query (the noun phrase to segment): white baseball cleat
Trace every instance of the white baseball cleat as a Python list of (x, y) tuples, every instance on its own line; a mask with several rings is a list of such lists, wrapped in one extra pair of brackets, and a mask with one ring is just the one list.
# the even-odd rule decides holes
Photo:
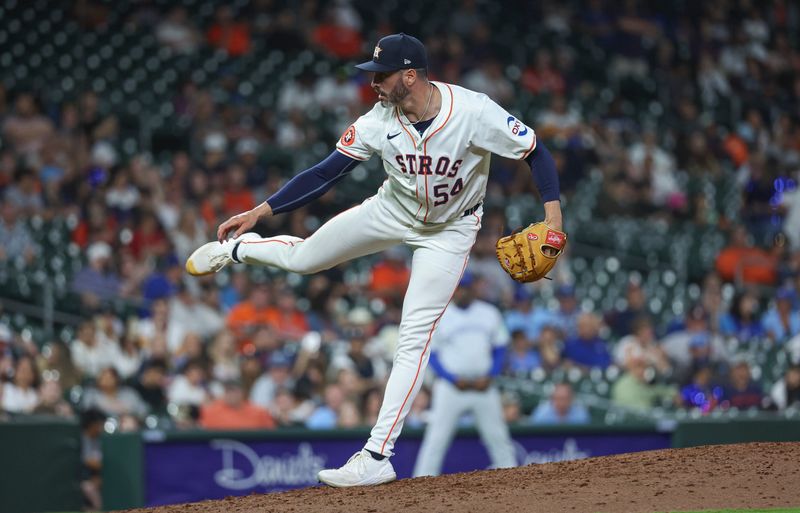
[(318, 473), (319, 481), (333, 487), (347, 487), (377, 485), (390, 482), (396, 480), (396, 474), (388, 458), (379, 461), (375, 459), (365, 450), (361, 450), (353, 455), (340, 469), (331, 469), (323, 470)]
[(193, 252), (186, 262), (185, 267), (188, 273), (195, 276), (201, 276), (216, 273), (229, 264), (234, 263), (231, 254), (237, 243), (246, 240), (260, 239), (261, 237), (256, 233), (248, 232), (234, 239), (229, 239), (221, 243), (217, 241), (210, 242), (202, 246)]

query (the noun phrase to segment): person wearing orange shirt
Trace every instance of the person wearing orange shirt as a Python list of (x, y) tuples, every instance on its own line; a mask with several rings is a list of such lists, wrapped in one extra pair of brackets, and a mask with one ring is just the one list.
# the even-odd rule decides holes
[(274, 420), (267, 410), (251, 403), (245, 398), (241, 382), (237, 380), (229, 380), (224, 383), (224, 393), (220, 398), (202, 406), (200, 414), (200, 424), (203, 428), (228, 430), (241, 429), (274, 429), (276, 425)]
[(395, 300), (396, 304), (400, 304), (408, 286), (410, 278), (410, 271), (405, 259), (402, 249), (392, 248), (384, 252), (384, 258), (378, 262), (373, 266), (370, 278), (369, 289), (372, 294), (385, 300)]
[(774, 285), (777, 279), (778, 267), (778, 259), (764, 249), (754, 246), (750, 240), (747, 230), (742, 226), (736, 226), (732, 232), (730, 243), (720, 251), (716, 261), (716, 270), (725, 281), (736, 282), (747, 284)]
[(248, 24), (244, 22), (236, 21), (234, 15), (233, 10), (228, 6), (222, 6), (218, 8), (215, 17), (215, 23), (208, 29), (207, 38), (210, 45), (224, 50), (232, 57), (237, 57), (245, 54), (249, 52), (251, 44), (250, 31)]
[(309, 330), (308, 322), (304, 313), (297, 308), (295, 295), (290, 289), (286, 289), (279, 292), (276, 299), (276, 305), (267, 309), (265, 317), (272, 328), (274, 328), (278, 336), (283, 339), (294, 340), (298, 340), (304, 336)]
[(241, 352), (248, 354), (254, 350), (252, 339), (254, 334), (260, 326), (270, 325), (275, 320), (270, 315), (270, 292), (267, 284), (261, 284), (252, 289), (248, 298), (232, 307), (226, 319), (226, 325), (235, 335)]

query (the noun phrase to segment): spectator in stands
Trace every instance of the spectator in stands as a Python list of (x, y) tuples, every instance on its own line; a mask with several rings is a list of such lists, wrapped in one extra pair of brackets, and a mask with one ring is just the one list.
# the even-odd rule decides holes
[(35, 171), (24, 167), (20, 167), (15, 174), (13, 183), (8, 186), (5, 190), (4, 197), (4, 201), (14, 204), (20, 213), (25, 216), (31, 216), (42, 210), (44, 205), (41, 193), (41, 186)]
[(32, 93), (22, 90), (15, 99), (15, 108), (13, 113), (4, 119), (2, 126), (2, 133), (4, 137), (15, 151), (19, 157), (32, 157), (39, 153), (54, 130), (52, 121), (40, 113), (37, 102)]
[(660, 375), (669, 375), (671, 371), (671, 365), (667, 356), (663, 349), (659, 346), (655, 336), (655, 329), (649, 317), (643, 316), (634, 320), (632, 324), (632, 333), (620, 339), (615, 349), (614, 358), (614, 363), (628, 371), (632, 361), (641, 359), (656, 370)]
[(720, 326), (722, 335), (730, 337), (735, 337), (740, 343), (747, 344), (766, 334), (759, 317), (759, 309), (758, 298), (752, 291), (746, 290), (736, 294), (732, 300), (730, 310), (722, 316)]
[(631, 281), (627, 284), (626, 293), (626, 300), (624, 309), (612, 311), (606, 315), (606, 323), (610, 328), (614, 336), (618, 337), (622, 337), (633, 333), (633, 323), (635, 319), (648, 315), (646, 307), (646, 298), (645, 293), (640, 283)]
[[(556, 296), (559, 303), (559, 307), (553, 314), (553, 326), (560, 330), (565, 339), (573, 338), (577, 336), (578, 321), (581, 314), (575, 293), (575, 289), (574, 285), (561, 285), (556, 291)], [(601, 322), (597, 319), (597, 328), (599, 329)]]
[(85, 251), (89, 265), (80, 270), (72, 280), (72, 290), (79, 294), (84, 307), (92, 309), (96, 309), (103, 303), (119, 296), (121, 283), (119, 277), (112, 268), (111, 247), (106, 242), (99, 241), (94, 243)]
[(406, 291), (410, 277), (410, 271), (406, 261), (407, 255), (400, 245), (383, 252), (383, 258), (372, 266), (369, 284), (369, 290), (374, 296), (396, 305), (402, 304), (402, 299)]
[(265, 284), (258, 284), (251, 290), (247, 300), (241, 302), (232, 307), (227, 316), (226, 321), (226, 325), (235, 335), (240, 349), (252, 344), (252, 336), (259, 326), (270, 324), (269, 309), (271, 299), (270, 288)]
[(686, 200), (680, 190), (675, 174), (676, 169), (674, 159), (671, 155), (657, 144), (656, 133), (654, 129), (649, 129), (644, 132), (641, 142), (635, 144), (628, 150), (628, 157), (630, 164), (635, 170), (635, 176), (649, 176), (649, 201), (654, 205), (660, 207), (670, 207), (685, 204)]
[(429, 389), (425, 386), (423, 386), (412, 404), (411, 409), (404, 422), (406, 426), (414, 428), (422, 428), (426, 426), (429, 421), (431, 401), (431, 394)]
[(96, 409), (102, 411), (105, 415), (119, 417), (126, 415), (131, 415), (138, 418), (143, 418), (148, 412), (148, 407), (136, 391), (126, 386), (122, 386), (119, 374), (114, 367), (107, 367), (98, 373), (96, 387), (88, 388), (82, 398), (81, 405), (83, 410)]
[(777, 261), (769, 252), (753, 244), (745, 226), (737, 225), (733, 229), (729, 244), (718, 255), (716, 261), (716, 270), (725, 281), (748, 285), (774, 285), (777, 278)]
[(142, 296), (147, 305), (157, 300), (162, 299), (170, 300), (179, 290), (183, 281), (183, 276), (184, 270), (181, 264), (174, 255), (167, 255), (164, 260), (162, 269), (157, 269), (146, 278), (142, 285)]
[(32, 413), (36, 414), (51, 415), (67, 418), (72, 418), (75, 412), (70, 404), (64, 399), (62, 387), (57, 379), (47, 379), (42, 382), (39, 391), (40, 401), (34, 409)]
[[(513, 299), (515, 303), (515, 307), (520, 313), (513, 322), (514, 328), (509, 325), (509, 329), (523, 329), (518, 323), (525, 323), (526, 313), (535, 315), (543, 313), (537, 309), (532, 312), (532, 294), (529, 288), (516, 284), (497, 264), (495, 244), (498, 238), (503, 235), (500, 229), (488, 232), (489, 222), (483, 220), (484, 227), (478, 235), (469, 260), (467, 270), (481, 277), (477, 285), (479, 298), (493, 304), (508, 304)], [(537, 330), (536, 336), (540, 327), (536, 321), (530, 320), (538, 327), (531, 326), (527, 336), (532, 337), (531, 331)]]
[(74, 386), (80, 384), (82, 377), (81, 372), (76, 366), (72, 359), (69, 349), (65, 343), (61, 341), (56, 340), (46, 344), (42, 350), (42, 355), (43, 359), (40, 363), (40, 368), (44, 376), (57, 379), (61, 387), (65, 390), (69, 390)]
[(243, 21), (237, 21), (234, 16), (234, 12), (230, 6), (224, 5), (218, 7), (215, 13), (214, 22), (208, 30), (207, 35), (208, 43), (212, 46), (226, 51), (229, 56), (234, 57), (242, 56), (250, 51), (251, 41), (249, 25)]
[(306, 421), (306, 427), (310, 429), (332, 429), (336, 427), (340, 410), (345, 400), (345, 396), (340, 386), (336, 384), (330, 384), (325, 387), (324, 398), (324, 403), (318, 406)]
[(800, 365), (796, 364), (789, 367), (782, 378), (774, 383), (770, 392), (770, 396), (774, 404), (778, 409), (783, 410), (789, 407), (795, 407), (800, 406)]
[(207, 371), (205, 366), (202, 361), (194, 359), (187, 362), (180, 373), (173, 380), (168, 389), (167, 394), (169, 402), (178, 405), (187, 405), (193, 408), (198, 408), (210, 399), (210, 395), (207, 384)]
[(535, 95), (544, 94), (561, 94), (565, 92), (565, 80), (557, 68), (552, 64), (552, 56), (549, 50), (540, 48), (536, 53), (533, 65), (529, 67), (523, 72), (522, 79), (522, 86)]
[(674, 377), (677, 382), (686, 382), (690, 375), (692, 365), (698, 363), (709, 363), (715, 365), (727, 363), (729, 357), (728, 350), (722, 338), (717, 335), (711, 335), (709, 331), (709, 320), (706, 312), (700, 305), (696, 305), (688, 311), (685, 320), (685, 329), (669, 334), (661, 342), (661, 347), (666, 353), (672, 363), (674, 371)]
[(542, 330), (548, 326), (552, 327), (556, 326), (556, 321), (553, 312), (545, 308), (535, 305), (532, 294), (527, 288), (519, 287), (514, 290), (514, 307), (505, 312), (505, 321), (506, 327), (510, 332), (519, 331), (523, 331), (530, 340), (537, 340)]
[(586, 407), (574, 400), (572, 387), (567, 383), (560, 383), (555, 385), (549, 399), (540, 403), (530, 416), (530, 423), (536, 425), (549, 425), (556, 424), (571, 425), (588, 424), (590, 421), (589, 413)]
[(800, 334), (800, 311), (793, 305), (797, 300), (797, 294), (793, 287), (787, 287), (780, 288), (776, 293), (774, 302), (762, 317), (761, 322), (768, 337), (775, 341), (780, 343), (793, 336)]
[(188, 333), (193, 333), (202, 338), (208, 338), (219, 332), (224, 327), (225, 322), (218, 309), (212, 308), (195, 298), (183, 282), (178, 282), (177, 292), (169, 301), (169, 318), (168, 341), (170, 352), (177, 351)]
[(157, 40), (163, 45), (181, 54), (191, 54), (196, 51), (200, 42), (200, 39), (196, 29), (189, 20), (187, 10), (181, 6), (177, 6), (172, 8), (156, 27), (155, 34)]
[(218, 331), (208, 351), (212, 365), (211, 374), (214, 379), (221, 382), (240, 378), (240, 358), (238, 353), (234, 336), (230, 331), (223, 329)]
[(305, 423), (305, 419), (295, 396), (290, 390), (284, 388), (277, 391), (274, 398), (272, 406), (270, 409), (271, 414), (279, 427), (302, 427)]
[(235, 213), (250, 210), (256, 206), (256, 200), (252, 190), (247, 185), (247, 175), (245, 170), (240, 164), (233, 162), (228, 165), (225, 181), (225, 186), (223, 200), (223, 213), (227, 216), (235, 215)]
[(508, 106), (512, 101), (514, 97), (514, 89), (510, 81), (505, 77), (501, 63), (494, 59), (490, 58), (485, 58), (474, 68), (464, 76), (462, 82), (464, 86), (472, 90), (484, 93), (502, 106)]
[(272, 353), (269, 359), (267, 371), (259, 376), (259, 377), (254, 383), (250, 392), (250, 401), (255, 404), (267, 409), (271, 407), (277, 391), (283, 388), (291, 389), (294, 385), (295, 381), (291, 372), (291, 358), (282, 351), (279, 350)]
[(123, 381), (126, 381), (133, 377), (139, 370), (143, 360), (143, 356), (136, 337), (129, 333), (125, 333), (118, 345), (115, 345), (116, 353), (114, 357), (114, 366)]
[(647, 363), (643, 360), (633, 360), (629, 366), (629, 370), (622, 375), (612, 386), (611, 395), (612, 402), (623, 407), (639, 409), (647, 409), (657, 406), (667, 406), (675, 402), (679, 399), (677, 388), (673, 385), (652, 383), (652, 378), (654, 374), (653, 370), (648, 368)]
[(0, 212), (0, 262), (10, 260), (14, 260), (21, 257), (25, 263), (31, 263), (38, 254), (38, 248), (33, 239), (29, 230), (20, 214), (18, 207), (12, 202), (4, 200)]
[(732, 365), (729, 372), (729, 384), (723, 388), (723, 396), (721, 402), (721, 407), (737, 408), (741, 410), (746, 409), (762, 409), (765, 405), (764, 401), (765, 397), (760, 385), (752, 381), (752, 377), (749, 362), (743, 357), (738, 357)]
[(681, 401), (684, 408), (696, 408), (705, 413), (706, 413), (718, 407), (723, 399), (724, 394), (723, 387), (715, 383), (714, 369), (707, 363), (703, 362), (695, 365), (692, 370), (691, 375), (691, 381), (681, 389)]
[(274, 429), (276, 425), (275, 421), (267, 410), (249, 402), (244, 394), (241, 381), (234, 379), (228, 379), (223, 383), (224, 391), (220, 398), (202, 406), (200, 413), (200, 425), (207, 429)]
[(561, 366), (562, 362), (561, 356), (563, 351), (564, 344), (562, 339), (558, 330), (549, 326), (545, 326), (541, 331), (539, 337), (535, 343), (541, 358), (542, 367), (547, 371), (551, 371)]
[(311, 41), (333, 57), (342, 60), (352, 59), (359, 56), (362, 52), (363, 39), (359, 30), (337, 15), (338, 13), (335, 8), (331, 8), (325, 11), (324, 19), (313, 31), (310, 37)]
[(578, 318), (577, 325), (577, 337), (566, 340), (562, 354), (566, 364), (586, 369), (595, 367), (606, 368), (612, 362), (608, 350), (607, 341), (599, 336), (600, 326), (600, 319), (593, 313), (583, 313)]
[(75, 338), (71, 344), (71, 353), (72, 359), (77, 367), (87, 377), (92, 378), (98, 376), (101, 370), (113, 365), (116, 352), (116, 348), (113, 342), (106, 337), (99, 334), (95, 326), (94, 321), (90, 320), (82, 323), (79, 327)]
[(184, 262), (199, 245), (207, 238), (205, 222), (194, 206), (185, 205), (181, 207), (177, 226), (169, 232), (169, 234), (174, 250), (176, 256), (179, 262)]
[(167, 403), (166, 389), (168, 380), (168, 367), (166, 361), (161, 359), (151, 359), (143, 363), (136, 381), (133, 387), (148, 407), (149, 411), (155, 414), (162, 414), (166, 413)]
[(223, 312), (227, 314), (233, 307), (242, 302), (249, 296), (251, 283), (248, 274), (240, 268), (235, 268), (231, 274), (229, 283), (220, 290), (220, 299)]
[(385, 363), (378, 357), (372, 354), (367, 354), (368, 337), (363, 328), (355, 327), (345, 329), (345, 344), (343, 348), (347, 352), (339, 350), (333, 355), (329, 366), (332, 370), (341, 369), (346, 369), (354, 371), (359, 379), (363, 380), (363, 386), (368, 387), (379, 385), (381, 380), (385, 378), (387, 371)]
[(569, 108), (566, 98), (562, 95), (555, 95), (551, 101), (548, 108), (541, 113), (537, 120), (537, 133), (541, 133), (540, 137), (556, 140), (562, 146), (566, 145), (568, 140), (578, 133), (582, 120), (580, 114), (575, 110)]
[(510, 349), (507, 353), (504, 367), (506, 374), (519, 377), (528, 376), (534, 369), (542, 367), (541, 359), (538, 352), (522, 330), (516, 330), (511, 333)]
[(32, 413), (34, 409), (39, 403), (39, 376), (34, 360), (28, 355), (19, 357), (14, 366), (14, 371), (12, 381), (7, 383), (0, 383), (0, 410), (13, 413)]
[(287, 288), (278, 292), (275, 306), (268, 307), (265, 316), (267, 323), (274, 331), (280, 340), (289, 340), (296, 341), (301, 339), (303, 335), (309, 331), (308, 323), (305, 314), (297, 306), (296, 297), (293, 290)]
[(360, 412), (357, 403), (351, 399), (345, 399), (339, 409), (339, 413), (336, 427), (342, 429), (351, 429), (363, 425)]

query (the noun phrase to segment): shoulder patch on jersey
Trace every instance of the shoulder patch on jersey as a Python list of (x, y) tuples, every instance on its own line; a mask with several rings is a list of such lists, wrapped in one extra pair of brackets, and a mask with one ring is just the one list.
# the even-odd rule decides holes
[(350, 146), (354, 143), (356, 134), (355, 125), (349, 126), (341, 137), (340, 141), (343, 146)]
[(527, 134), (528, 130), (526, 126), (520, 121), (512, 116), (507, 117), (507, 124), (513, 134), (521, 137)]

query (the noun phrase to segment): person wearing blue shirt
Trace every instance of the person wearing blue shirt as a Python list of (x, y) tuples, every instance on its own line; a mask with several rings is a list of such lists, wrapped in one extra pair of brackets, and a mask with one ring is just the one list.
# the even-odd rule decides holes
[(521, 286), (516, 289), (514, 296), (515, 307), (505, 314), (505, 324), (509, 332), (523, 331), (529, 340), (537, 340), (544, 326), (555, 326), (558, 321), (554, 313), (544, 308), (535, 306), (532, 299), (531, 291)]
[(573, 364), (589, 368), (596, 367), (605, 368), (609, 366), (611, 361), (607, 346), (607, 342), (599, 336), (599, 320), (594, 314), (588, 313), (583, 313), (578, 317), (577, 326), (577, 337), (567, 340), (564, 347), (562, 354), (563, 359), (568, 360)]
[(747, 343), (754, 339), (761, 337), (765, 334), (764, 328), (758, 316), (758, 299), (751, 291), (745, 291), (735, 295), (729, 312), (725, 313), (720, 320), (720, 330), (723, 335), (735, 337), (742, 343)]
[(527, 337), (524, 331), (518, 330), (511, 333), (511, 349), (507, 354), (505, 369), (506, 373), (513, 375), (526, 375), (535, 369), (541, 367), (541, 359), (538, 351), (532, 347), (532, 343)]
[(565, 424), (577, 425), (588, 424), (590, 421), (590, 416), (586, 407), (579, 403), (574, 402), (573, 397), (573, 391), (570, 385), (566, 383), (560, 383), (555, 386), (549, 400), (540, 403), (530, 416), (530, 423), (537, 425), (542, 425)]
[(800, 311), (793, 307), (797, 295), (794, 289), (790, 287), (786, 287), (779, 290), (776, 294), (774, 306), (769, 309), (762, 319), (764, 329), (769, 337), (778, 342), (782, 342), (791, 337), (800, 333)]

